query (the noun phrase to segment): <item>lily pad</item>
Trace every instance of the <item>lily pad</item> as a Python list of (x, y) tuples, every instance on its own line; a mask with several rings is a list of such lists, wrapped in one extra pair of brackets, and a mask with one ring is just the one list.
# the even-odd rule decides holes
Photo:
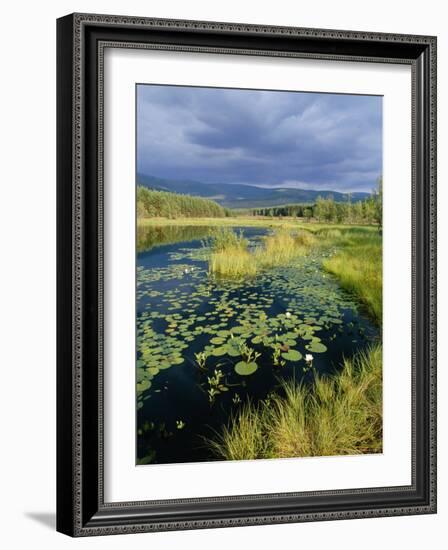
[(150, 388), (151, 386), (151, 381), (149, 380), (144, 380), (138, 383), (137, 384), (137, 390), (138, 392), (142, 392)]
[(323, 353), (327, 351), (327, 347), (323, 344), (319, 342), (313, 342), (307, 346), (307, 349), (312, 352), (317, 353)]
[(289, 346), (287, 347), (292, 347), (296, 345), (297, 344), (296, 340), (288, 339), (283, 341), (284, 345)]
[(247, 376), (253, 374), (258, 368), (258, 366), (256, 362), (252, 362), (240, 361), (235, 366), (235, 372), (240, 375), (245, 376)]
[(227, 348), (227, 354), (232, 357), (237, 357), (241, 355), (241, 354), (240, 350), (236, 347), (231, 345), (228, 345)]
[(334, 318), (330, 318), (327, 320), (333, 324), (342, 324), (343, 321), (340, 319)]
[(301, 358), (302, 360), (302, 355), (299, 351), (292, 349), (285, 353), (282, 353), (282, 357), (290, 361), (299, 361)]
[(219, 347), (213, 348), (211, 352), (212, 355), (218, 357), (225, 355), (227, 352), (227, 347), (223, 346), (221, 346)]

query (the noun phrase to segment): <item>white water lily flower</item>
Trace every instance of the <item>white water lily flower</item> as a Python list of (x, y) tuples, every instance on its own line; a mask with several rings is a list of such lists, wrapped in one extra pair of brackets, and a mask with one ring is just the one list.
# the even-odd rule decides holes
[(189, 272), (188, 268), (187, 270), (186, 268), (184, 271), (185, 274), (188, 274)]
[(291, 317), (291, 314), (288, 310), (286, 313), (286, 317), (289, 318)]
[(312, 362), (313, 360), (313, 355), (311, 354), (306, 354), (305, 357), (305, 361), (308, 362)]

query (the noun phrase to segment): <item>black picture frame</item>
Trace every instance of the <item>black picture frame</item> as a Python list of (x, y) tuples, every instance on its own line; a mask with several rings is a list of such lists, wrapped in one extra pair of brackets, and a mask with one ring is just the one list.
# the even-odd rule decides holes
[[(188, 529), (432, 513), (436, 512), (436, 37), (283, 27), (86, 14), (72, 14), (57, 20), (57, 318), (57, 530), (70, 536), (82, 536), (183, 529)], [(146, 502), (104, 503), (102, 474), (103, 332), (103, 194), (102, 171), (102, 88), (104, 48), (112, 44), (116, 47), (153, 47), (180, 50), (341, 60), (409, 64), (412, 69), (412, 216), (412, 416), (412, 482), (411, 486), (364, 489), (186, 499), (152, 502), (150, 493)]]

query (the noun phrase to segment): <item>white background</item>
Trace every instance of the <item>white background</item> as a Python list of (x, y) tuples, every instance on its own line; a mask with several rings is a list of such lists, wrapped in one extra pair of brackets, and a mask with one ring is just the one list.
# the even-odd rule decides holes
[[(446, 16), (441, 1), (379, 1), (361, 5), (358, 1), (340, 0), (336, 2), (316, 0), (311, 3), (278, 0), (273, 2), (230, 0), (218, 3), (195, 0), (167, 0), (163, 2), (98, 0), (72, 2), (61, 0), (52, 4), (25, 2), (7, 4), (2, 13), (2, 73), (0, 126), (2, 138), (0, 226), (2, 260), (0, 293), (1, 329), (0, 361), (2, 376), (0, 406), (2, 429), (0, 469), (1, 543), (4, 548), (65, 548), (71, 546), (95, 548), (139, 548), (149, 544), (152, 549), (184, 547), (188, 549), (242, 547), (270, 548), (274, 546), (326, 548), (389, 548), (398, 544), (405, 548), (444, 548), (448, 515), (448, 402), (443, 398), (448, 388), (445, 337), (448, 327), (446, 315), (440, 316), (439, 374), (439, 514), (435, 516), (408, 517), (187, 532), (72, 540), (54, 532), (55, 488), (55, 116), (55, 18), (74, 11), (275, 24), (439, 35), (439, 205), (447, 204), (447, 139), (448, 86)], [(447, 257), (442, 251), (447, 247), (448, 217), (439, 211), (439, 281), (447, 281)], [(448, 304), (445, 286), (439, 285), (439, 310), (443, 313)]]

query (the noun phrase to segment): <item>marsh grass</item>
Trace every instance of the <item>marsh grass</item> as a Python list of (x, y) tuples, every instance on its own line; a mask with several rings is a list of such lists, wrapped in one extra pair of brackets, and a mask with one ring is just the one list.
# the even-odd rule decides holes
[(240, 279), (246, 277), (254, 277), (257, 273), (257, 265), (254, 263), (253, 256), (249, 251), (236, 247), (228, 247), (227, 249), (211, 253), (209, 261), (209, 273), (217, 277), (233, 279)]
[(336, 230), (321, 231), (319, 235), (328, 244), (336, 247), (336, 252), (329, 258), (323, 262), (323, 268), (337, 277), (342, 287), (356, 295), (358, 299), (362, 302), (373, 319), (380, 327), (382, 320), (382, 237), (377, 231), (369, 231), (362, 228), (353, 228), (352, 230), (340, 231), (338, 235), (333, 234)]
[(238, 232), (234, 231), (230, 228), (226, 227), (220, 227), (214, 231), (212, 235), (205, 243), (205, 245), (209, 245), (214, 252), (220, 252), (232, 248), (243, 250), (248, 250), (248, 240), (244, 237), (242, 229)]
[(238, 233), (229, 228), (220, 227), (206, 243), (211, 249), (209, 261), (209, 273), (219, 277), (235, 279), (239, 279), (243, 277), (251, 277), (257, 274), (257, 267), (253, 260), (253, 256), (248, 249), (248, 241), (244, 237), (241, 231)]
[(300, 230), (295, 234), (295, 238), (296, 244), (305, 247), (311, 247), (315, 245), (317, 241), (316, 237), (315, 236), (312, 232), (305, 230)]
[(378, 453), (382, 451), (382, 347), (376, 344), (368, 350), (344, 361), (341, 372), (329, 377), (316, 377), (313, 385), (298, 384), (293, 380), (282, 382), (279, 392), (257, 406), (250, 402), (246, 404), (232, 417), (228, 426), (213, 440), (208, 442), (217, 457), (228, 460), (245, 460), (257, 458), (287, 458), (294, 457), (344, 455), (367, 453)]
[(280, 230), (264, 238), (263, 244), (256, 249), (254, 255), (255, 262), (261, 267), (267, 268), (284, 265), (296, 257), (306, 254), (306, 249), (289, 230)]
[(228, 228), (221, 228), (210, 240), (211, 251), (209, 263), (209, 273), (218, 277), (237, 278), (252, 277), (263, 269), (284, 265), (297, 257), (305, 255), (317, 239), (312, 234), (302, 230), (296, 232), (283, 228), (278, 229), (274, 233), (263, 238), (262, 243), (252, 251), (249, 250), (248, 241), (244, 238), (242, 233), (238, 234)]

